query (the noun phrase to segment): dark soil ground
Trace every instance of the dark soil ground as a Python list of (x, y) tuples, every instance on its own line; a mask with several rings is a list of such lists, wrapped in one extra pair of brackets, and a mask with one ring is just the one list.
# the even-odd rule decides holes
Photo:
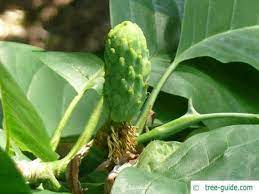
[(47, 50), (74, 51), (82, 51), (97, 52), (102, 50), (105, 36), (109, 28), (109, 15), (108, 0), (0, 0), (0, 40), (7, 40), (26, 43), (44, 48)]

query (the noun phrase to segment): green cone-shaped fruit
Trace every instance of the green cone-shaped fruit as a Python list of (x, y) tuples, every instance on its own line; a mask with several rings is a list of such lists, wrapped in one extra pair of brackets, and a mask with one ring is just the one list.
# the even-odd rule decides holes
[(109, 32), (105, 47), (105, 77), (104, 92), (110, 111), (111, 119), (116, 122), (130, 121), (135, 114), (139, 111), (146, 97), (147, 89), (147, 79), (150, 73), (151, 67), (149, 59), (149, 51), (148, 51), (145, 37), (141, 29), (134, 23), (126, 21), (118, 25)]

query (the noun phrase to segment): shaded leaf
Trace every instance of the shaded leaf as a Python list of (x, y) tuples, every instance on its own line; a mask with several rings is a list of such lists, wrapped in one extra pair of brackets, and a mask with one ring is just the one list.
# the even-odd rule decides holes
[(175, 0), (176, 3), (178, 8), (178, 12), (182, 20), (183, 18), (184, 10), (185, 0)]
[[(107, 159), (108, 154), (108, 150), (105, 149), (101, 146), (96, 145), (98, 146), (93, 145), (90, 150), (87, 156), (88, 157), (83, 158), (81, 162), (80, 169), (80, 175), (82, 175), (83, 176), (92, 172), (103, 162)], [(88, 177), (87, 176), (86, 181), (90, 178)], [(105, 142), (99, 142), (101, 144)]]
[[(183, 22), (181, 39), (175, 60), (175, 63), (180, 63), (185, 60), (205, 56), (210, 56), (224, 63), (236, 61), (245, 62), (257, 69), (259, 68), (257, 56), (259, 49), (257, 40), (259, 40), (258, 33), (259, 1), (253, 0), (247, 5), (243, 0), (232, 0), (227, 2), (223, 0), (203, 0), (198, 3), (194, 0), (186, 0), (185, 12)], [(162, 90), (169, 93), (182, 96), (188, 98), (193, 98), (195, 108), (202, 113), (221, 112), (246, 112), (257, 113), (258, 108), (257, 97), (256, 87), (258, 83), (257, 75), (253, 69), (248, 67), (242, 68), (240, 64), (231, 64), (223, 65), (219, 63), (218, 68), (215, 61), (211, 63), (202, 59), (197, 62), (188, 62), (181, 64), (179, 68), (170, 76)], [(152, 61), (152, 73), (150, 81), (151, 86), (155, 86), (157, 82), (170, 64), (170, 59), (160, 56)], [(221, 120), (206, 122), (209, 126), (213, 128), (221, 126)], [(200, 63), (203, 69), (193, 66), (187, 68), (186, 63), (190, 65), (196, 65)], [(228, 120), (224, 120), (224, 122), (233, 123)], [(248, 79), (243, 80), (244, 74)], [(248, 88), (248, 92), (242, 92)]]
[[(176, 95), (182, 96), (189, 99), (192, 99), (195, 109), (202, 113), (225, 112), (237, 112), (258, 113), (259, 108), (259, 104), (258, 100), (259, 96), (258, 90), (259, 80), (259, 73), (253, 68), (246, 64), (235, 63), (231, 63), (227, 65), (223, 64), (212, 59), (204, 58), (184, 62), (184, 63), (179, 66), (173, 74), (169, 78), (163, 87), (163, 91)], [(167, 67), (167, 63), (161, 63), (158, 65), (153, 66), (151, 77), (149, 81), (151, 85), (155, 85), (161, 75)], [(213, 120), (204, 122), (211, 128), (213, 128), (238, 122), (238, 120), (228, 119), (222, 119), (218, 120)], [(245, 74), (246, 79), (243, 78)]]
[(153, 56), (163, 54), (167, 54), (173, 56), (177, 47), (179, 38), (180, 27), (181, 23), (181, 19), (178, 7), (182, 7), (179, 0), (178, 4), (173, 0), (134, 0), (110, 0), (110, 15), (112, 28), (123, 21), (128, 20), (136, 23), (140, 26), (144, 33), (147, 40), (147, 44), (150, 51), (150, 55)]
[(154, 113), (155, 112), (154, 116), (155, 120), (149, 124), (150, 123), (146, 123), (151, 127), (159, 126), (160, 125), (168, 122), (174, 119), (176, 119), (184, 115), (185, 114), (188, 107), (188, 103), (187, 99), (182, 97), (169, 94), (161, 91), (157, 98), (155, 104), (153, 108)]
[(259, 70), (259, 60), (258, 56), (259, 48), (259, 19), (258, 21), (259, 13), (259, 2), (256, 0), (252, 0), (248, 3), (242, 0), (231, 0), (227, 1), (223, 0), (203, 0), (198, 3), (194, 0), (186, 0), (184, 16), (180, 42), (176, 58), (177, 63), (189, 59), (204, 56), (210, 56), (224, 63), (231, 62), (242, 62), (247, 63)]
[[(77, 136), (81, 134), (84, 129), (86, 122), (90, 117), (92, 113), (95, 108), (96, 103), (99, 101), (100, 95), (96, 90), (92, 89), (91, 89), (87, 91), (87, 92), (81, 99), (75, 109), (70, 120), (67, 124), (61, 137)], [(100, 118), (99, 122), (97, 127), (98, 129), (103, 126), (103, 124), (107, 121), (108, 117), (108, 110), (107, 106), (104, 106)]]
[(2, 128), (3, 116), (3, 114), (1, 102), (1, 96), (0, 99), (0, 128)]
[(1, 168), (0, 173), (0, 183), (1, 193), (16, 194), (29, 194), (31, 193), (29, 188), (25, 183), (25, 182), (20, 174), (17, 170), (13, 162), (8, 156), (5, 152), (4, 153), (0, 147), (0, 164)]
[(108, 174), (108, 172), (100, 171), (93, 171), (93, 172), (89, 174), (81, 180), (81, 185), (83, 188), (87, 188), (86, 194), (100, 194), (105, 193), (105, 184)]

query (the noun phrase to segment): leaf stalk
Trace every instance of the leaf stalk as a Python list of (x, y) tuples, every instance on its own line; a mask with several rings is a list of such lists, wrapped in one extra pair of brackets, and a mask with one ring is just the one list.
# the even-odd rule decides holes
[(86, 85), (84, 89), (77, 95), (76, 95), (70, 103), (63, 116), (59, 123), (57, 128), (55, 129), (54, 134), (51, 140), (51, 145), (53, 150), (55, 151), (58, 145), (63, 131), (69, 120), (70, 120), (75, 109), (86, 92), (94, 86), (95, 83), (96, 85), (96, 79), (103, 73), (101, 70), (97, 72)]
[(86, 124), (86, 125), (83, 132), (73, 147), (70, 151), (64, 158), (60, 160), (55, 163), (55, 166), (58, 166), (58, 168), (55, 167), (56, 170), (60, 172), (54, 174), (58, 174), (64, 172), (67, 166), (72, 159), (76, 156), (83, 146), (87, 144), (91, 141), (93, 137), (96, 132), (98, 123), (100, 119), (104, 104), (104, 102), (103, 97), (100, 97), (100, 98), (96, 105), (94, 110)]
[(137, 139), (138, 143), (145, 143), (155, 139), (164, 139), (175, 134), (184, 130), (192, 125), (202, 121), (213, 119), (226, 118), (227, 118), (249, 119), (259, 123), (259, 114), (239, 113), (216, 113), (204, 114), (200, 114), (196, 112), (191, 114), (187, 113), (187, 114), (177, 119), (155, 128), (152, 130), (139, 136), (138, 137)]
[(145, 103), (140, 115), (138, 119), (137, 120), (135, 125), (137, 129), (137, 133), (140, 134), (143, 132), (143, 129), (148, 118), (149, 114), (152, 109), (158, 95), (161, 89), (171, 74), (176, 68), (178, 64), (178, 62), (174, 60), (166, 70), (157, 84), (152, 91), (150, 95)]

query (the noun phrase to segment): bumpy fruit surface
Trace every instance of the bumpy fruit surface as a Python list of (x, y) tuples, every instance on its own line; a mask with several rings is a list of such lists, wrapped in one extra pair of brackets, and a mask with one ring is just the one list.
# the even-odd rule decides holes
[(141, 29), (137, 25), (129, 21), (125, 21), (114, 28), (109, 32), (105, 47), (105, 77), (104, 92), (110, 111), (111, 119), (116, 122), (130, 121), (135, 114), (139, 111), (146, 97), (147, 89), (147, 80), (151, 69), (149, 59), (149, 54), (145, 37)]

